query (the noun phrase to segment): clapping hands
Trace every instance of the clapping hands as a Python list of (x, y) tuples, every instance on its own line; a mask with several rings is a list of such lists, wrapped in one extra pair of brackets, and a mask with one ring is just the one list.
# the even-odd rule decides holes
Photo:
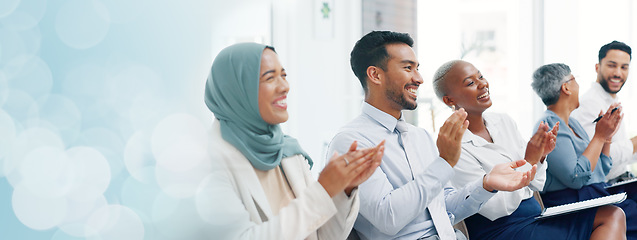
[(453, 168), (457, 163), (461, 154), (461, 141), (464, 133), (469, 126), (469, 122), (470, 121), (466, 120), (467, 115), (466, 111), (462, 108), (458, 109), (460, 110), (455, 110), (452, 115), (448, 118), (440, 129), (436, 143), (441, 158), (445, 159)]
[[(596, 123), (595, 130), (595, 135), (599, 135), (601, 137), (606, 141), (610, 141), (618, 129), (620, 124), (623, 117), (621, 103), (612, 103), (604, 115), (601, 110), (599, 116), (602, 116), (600, 120)], [(616, 111), (612, 111), (613, 107), (618, 109)]]
[(335, 152), (319, 176), (318, 181), (324, 188), (331, 197), (343, 191), (349, 195), (354, 188), (369, 178), (380, 164), (384, 153), (384, 141), (375, 147), (357, 150), (357, 143), (355, 140), (351, 145), (347, 153), (340, 155)]
[(505, 191), (514, 191), (526, 186), (532, 181), (536, 173), (537, 165), (533, 165), (530, 171), (524, 172), (517, 171), (514, 169), (522, 166), (526, 164), (526, 160), (518, 160), (513, 162), (507, 163), (503, 163), (495, 165), (493, 169), (483, 178), (483, 188), (488, 191), (498, 190)]
[(527, 145), (526, 150), (525, 156), (525, 160), (532, 165), (534, 165), (541, 161), (555, 148), (556, 144), (556, 139), (557, 133), (559, 129), (559, 122), (556, 123), (550, 131), (547, 123), (541, 122), (536, 133), (532, 136)]

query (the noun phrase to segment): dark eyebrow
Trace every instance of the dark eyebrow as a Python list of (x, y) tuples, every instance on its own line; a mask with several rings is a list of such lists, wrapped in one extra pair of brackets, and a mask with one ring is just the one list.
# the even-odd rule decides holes
[(418, 64), (415, 62), (411, 60), (403, 60), (399, 63), (406, 63), (410, 64), (415, 65), (417, 64), (418, 66), (421, 64)]
[[(473, 75), (472, 75), (470, 76), (469, 76), (463, 79), (462, 83), (463, 81), (463, 83), (467, 80), (473, 77)], [(480, 71), (477, 72), (478, 75), (482, 75)]]
[(269, 70), (265, 72), (260, 76), (263, 77), (269, 73), (273, 73), (276, 71), (274, 70)]
[[(268, 74), (270, 73), (274, 73), (277, 71), (273, 70), (269, 70), (265, 72), (260, 76), (263, 77)], [(284, 73), (285, 71), (285, 69), (283, 68), (281, 68), (281, 72)]]

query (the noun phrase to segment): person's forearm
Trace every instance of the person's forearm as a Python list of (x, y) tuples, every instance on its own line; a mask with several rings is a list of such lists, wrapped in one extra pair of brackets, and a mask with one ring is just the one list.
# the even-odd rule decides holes
[(446, 188), (445, 203), (446, 203), (447, 211), (455, 216), (453, 224), (455, 224), (468, 217), (478, 212), (481, 206), (488, 201), (492, 197), (496, 194), (489, 192), (484, 189), (483, 185), (482, 176), (480, 178), (470, 182), (461, 188), (451, 190), (451, 188)]
[(610, 156), (610, 151), (611, 141), (607, 140), (606, 140), (603, 145), (601, 153), (606, 154), (604, 155)]
[(338, 194), (332, 198), (333, 202), (337, 209), (337, 213), (318, 229), (318, 239), (346, 239), (351, 231), (359, 212), (359, 201), (356, 188), (351, 192), (352, 196), (348, 197), (343, 194)]
[(423, 213), (435, 197), (442, 193), (445, 185), (453, 176), (453, 170), (444, 159), (437, 158), (430, 164), (424, 172), (415, 175), (413, 180), (397, 188), (393, 187), (384, 175), (380, 175), (372, 176), (370, 179), (359, 186), (359, 192), (361, 200), (361, 206), (360, 213), (373, 225), (381, 232), (388, 235), (394, 235)]
[(633, 146), (633, 153), (634, 155), (637, 151), (637, 136), (636, 136), (632, 138), (631, 137), (631, 141)]
[[(596, 166), (599, 159), (600, 155), (605, 147), (605, 139), (596, 135), (594, 135), (590, 142), (588, 146), (585, 150), (582, 155), (588, 158), (591, 164), (591, 171), (595, 169)], [(604, 154), (608, 154), (609, 150), (610, 149), (606, 149), (606, 153)]]

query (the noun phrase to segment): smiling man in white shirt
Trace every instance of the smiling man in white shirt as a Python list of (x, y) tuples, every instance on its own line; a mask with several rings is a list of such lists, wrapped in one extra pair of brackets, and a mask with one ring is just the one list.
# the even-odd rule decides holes
[[(595, 66), (597, 74), (597, 78), (588, 91), (580, 97), (580, 107), (573, 111), (571, 116), (580, 122), (582, 126), (590, 136), (595, 132), (595, 123), (592, 121), (597, 118), (600, 112), (606, 111), (611, 104), (619, 101), (617, 94), (622, 88), (627, 80), (631, 58), (631, 48), (623, 42), (614, 41), (601, 47), (598, 56), (599, 61)], [(612, 139), (610, 154), (613, 164), (611, 169), (605, 179), (610, 183), (612, 183), (634, 177), (628, 170), (628, 166), (633, 163), (637, 162), (637, 136), (629, 138), (626, 127), (627, 121), (623, 121), (617, 132)]]

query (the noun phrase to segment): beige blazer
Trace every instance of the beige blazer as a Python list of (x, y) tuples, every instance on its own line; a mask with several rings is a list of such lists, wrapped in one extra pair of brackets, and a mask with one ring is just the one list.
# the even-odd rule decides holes
[(218, 122), (216, 120), (210, 132), (210, 146), (213, 165), (213, 172), (199, 188), (197, 203), (200, 212), (212, 214), (211, 218), (205, 216), (212, 224), (213, 239), (271, 239), (275, 240), (322, 239), (332, 240), (346, 239), (352, 228), (359, 211), (359, 203), (357, 190), (353, 191), (349, 198), (343, 192), (331, 198), (324, 189), (312, 176), (306, 159), (301, 155), (292, 156), (282, 160), (281, 165), (285, 175), (296, 197), (289, 205), (281, 209), (278, 216), (273, 215), (268, 201), (255, 172), (249, 160), (233, 146), (222, 139)]

